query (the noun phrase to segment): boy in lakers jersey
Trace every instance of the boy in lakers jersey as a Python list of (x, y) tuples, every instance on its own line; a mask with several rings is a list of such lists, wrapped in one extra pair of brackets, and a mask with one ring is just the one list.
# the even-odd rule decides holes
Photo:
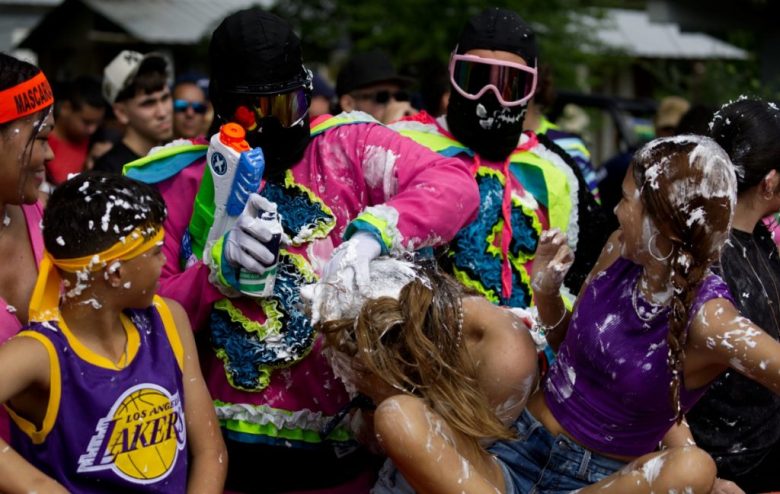
[(65, 492), (84, 493), (165, 492), (222, 492), (227, 460), (212, 402), (202, 378), (188, 318), (178, 303), (154, 295), (165, 258), (161, 251), (166, 209), (156, 189), (124, 177), (100, 174), (83, 174), (62, 184), (51, 196), (43, 219), (45, 252), (30, 305), (30, 324), (0, 349), (0, 397), (12, 418), (12, 449), (0, 440), (0, 492)]

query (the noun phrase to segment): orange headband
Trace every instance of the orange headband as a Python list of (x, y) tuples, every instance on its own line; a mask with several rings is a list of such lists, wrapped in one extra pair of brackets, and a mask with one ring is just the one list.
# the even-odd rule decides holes
[(44, 109), (52, 105), (54, 100), (51, 88), (43, 72), (40, 72), (30, 79), (10, 88), (0, 91), (0, 124), (10, 122)]

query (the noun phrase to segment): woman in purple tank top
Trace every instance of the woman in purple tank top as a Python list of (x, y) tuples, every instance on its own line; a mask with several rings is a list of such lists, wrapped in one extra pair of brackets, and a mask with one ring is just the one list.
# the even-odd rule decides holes
[[(497, 443), (491, 450), (510, 467), (517, 492), (563, 493), (580, 489), (580, 493), (710, 492), (716, 480), (716, 466), (707, 453), (696, 447), (683, 417), (715, 378), (730, 367), (780, 394), (780, 343), (739, 314), (724, 282), (709, 271), (727, 238), (736, 201), (737, 186), (733, 166), (725, 152), (711, 139), (695, 136), (680, 136), (652, 141), (637, 153), (623, 183), (623, 197), (616, 210), (621, 227), (612, 235), (570, 313), (566, 309), (558, 292), (572, 257), (562, 234), (552, 231), (541, 238), (533, 274), (534, 297), (548, 341), (559, 354), (542, 387), (532, 396), (524, 413), (516, 423), (519, 440)], [(719, 481), (718, 488), (738, 492), (732, 483)]]

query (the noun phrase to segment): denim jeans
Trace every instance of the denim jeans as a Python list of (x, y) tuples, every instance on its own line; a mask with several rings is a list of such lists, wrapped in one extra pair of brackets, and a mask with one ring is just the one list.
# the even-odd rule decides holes
[(504, 465), (511, 475), (515, 494), (559, 494), (568, 493), (597, 482), (625, 466), (623, 462), (599, 455), (577, 444), (565, 436), (552, 436), (547, 429), (525, 409), (514, 425), (518, 437), (511, 441), (500, 441), (488, 448)]
[[(415, 494), (415, 492), (389, 458), (380, 471), (377, 481), (375, 485), (370, 492), (370, 494)], [(517, 491), (512, 484), (512, 477), (506, 465), (499, 461), (499, 465), (502, 470), (504, 478), (506, 494), (513, 494)]]

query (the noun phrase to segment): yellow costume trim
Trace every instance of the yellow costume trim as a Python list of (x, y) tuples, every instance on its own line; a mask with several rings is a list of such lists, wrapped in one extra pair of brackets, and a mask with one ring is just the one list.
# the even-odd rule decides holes
[(266, 321), (262, 323), (249, 318), (244, 315), (239, 308), (235, 307), (231, 300), (226, 298), (218, 301), (214, 304), (214, 308), (227, 312), (232, 322), (239, 323), (247, 332), (256, 333), (259, 339), (264, 340), (269, 334), (279, 334), (283, 326), (281, 320), (283, 314), (278, 307), (278, 301), (271, 299), (259, 299), (258, 302), (263, 309), (266, 316)]
[(312, 229), (308, 231), (301, 231), (291, 239), (292, 246), (299, 246), (305, 243), (313, 241), (314, 239), (325, 238), (336, 225), (336, 218), (331, 208), (318, 196), (309, 188), (302, 184), (296, 182), (292, 171), (288, 169), (285, 174), (284, 188), (296, 188), (303, 192), (311, 202), (318, 205), (327, 218), (316, 221)]
[(480, 281), (471, 279), (464, 271), (454, 266), (453, 267), (453, 275), (463, 285), (480, 293), (492, 303), (497, 304), (500, 302), (498, 295), (492, 290), (486, 288)]
[(143, 229), (138, 227), (112, 246), (101, 252), (91, 255), (78, 258), (64, 259), (56, 259), (48, 252), (44, 250), (44, 255), (39, 267), (39, 272), (29, 307), (29, 322), (37, 321), (41, 322), (57, 318), (61, 282), (62, 282), (58, 269), (67, 272), (74, 273), (82, 271), (94, 272), (103, 268), (113, 261), (124, 261), (137, 257), (163, 241), (164, 232), (161, 227), (151, 238), (145, 238)]

